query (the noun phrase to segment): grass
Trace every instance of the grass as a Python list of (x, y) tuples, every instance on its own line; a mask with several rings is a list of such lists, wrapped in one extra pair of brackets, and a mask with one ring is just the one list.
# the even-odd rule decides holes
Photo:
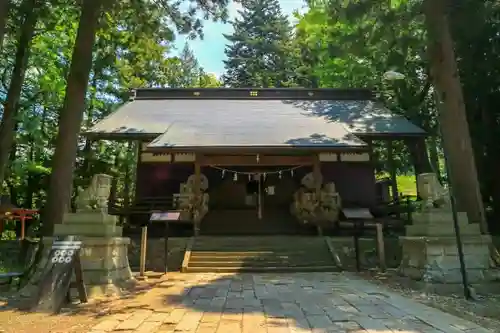
[(416, 180), (415, 176), (411, 175), (399, 175), (397, 177), (398, 191), (403, 194), (406, 195), (416, 196), (417, 195), (416, 184)]
[[(416, 184), (416, 177), (413, 175), (398, 175), (397, 177), (398, 191), (404, 195), (415, 196), (417, 195)], [(388, 178), (389, 178), (389, 174), (380, 174), (376, 176), (377, 179)]]

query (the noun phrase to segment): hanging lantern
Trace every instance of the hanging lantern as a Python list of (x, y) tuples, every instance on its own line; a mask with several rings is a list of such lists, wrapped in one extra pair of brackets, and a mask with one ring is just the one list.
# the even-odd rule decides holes
[(223, 168), (222, 172), (221, 176), (222, 176), (223, 179), (225, 175), (225, 171)]
[(248, 174), (248, 180), (251, 181), (251, 176), (252, 175)]
[(239, 174), (235, 173), (233, 179), (233, 181), (237, 181), (238, 179), (238, 175)]
[(295, 170), (291, 169), (291, 177), (295, 176), (294, 175), (294, 171)]
[(279, 178), (280, 180), (282, 177), (282, 173), (280, 170), (278, 174)]

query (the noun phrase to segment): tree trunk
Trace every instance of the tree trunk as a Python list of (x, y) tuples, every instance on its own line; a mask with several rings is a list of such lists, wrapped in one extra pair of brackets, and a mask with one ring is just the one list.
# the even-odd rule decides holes
[(81, 13), (67, 84), (64, 102), (59, 119), (59, 131), (56, 141), (56, 147), (53, 159), (48, 199), (45, 214), (45, 218), (43, 230), (44, 235), (51, 235), (53, 231), (53, 225), (62, 223), (64, 214), (68, 207), (72, 190), (72, 179), (77, 149), (78, 138), (85, 108), (85, 98), (89, 80), (89, 76), (92, 65), (92, 56), (99, 17), (104, 0), (83, 0), (81, 7)]
[(35, 7), (39, 4), (37, 0), (25, 0), (23, 3), (24, 21), (21, 28), (12, 76), (4, 106), (4, 111), (0, 128), (0, 185), (3, 184), (8, 163), (11, 148), (13, 144), (15, 136), (15, 130), (16, 116), (23, 83), (24, 82), (26, 69), (28, 62), (31, 41), (33, 37), (37, 19), (38, 12)]
[(3, 48), (3, 42), (6, 29), (7, 22), (8, 16), (8, 12), (10, 1), (8, 0), (0, 0), (0, 52)]
[(428, 48), (430, 60), (432, 79), (439, 95), (439, 120), (442, 133), (444, 150), (449, 163), (450, 181), (457, 205), (457, 210), (467, 212), (470, 222), (480, 222), (482, 232), (487, 232), (487, 228), (474, 157), (461, 86), (453, 47), (453, 43), (446, 15), (446, 0), (424, 0), (423, 5), (427, 30), (429, 35)]

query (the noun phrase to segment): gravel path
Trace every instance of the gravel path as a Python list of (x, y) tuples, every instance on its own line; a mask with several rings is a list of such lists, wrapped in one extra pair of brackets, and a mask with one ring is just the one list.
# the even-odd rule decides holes
[(479, 325), (500, 333), (500, 295), (478, 295), (477, 300), (473, 301), (466, 301), (462, 295), (443, 296), (425, 293), (411, 288), (408, 278), (399, 276), (395, 270), (390, 270), (385, 273), (379, 273), (375, 271), (365, 271), (357, 274), (372, 282), (382, 285), (391, 290), (416, 301), (473, 322)]

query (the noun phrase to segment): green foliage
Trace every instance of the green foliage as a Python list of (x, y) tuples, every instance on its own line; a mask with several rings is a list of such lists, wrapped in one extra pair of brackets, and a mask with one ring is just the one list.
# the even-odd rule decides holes
[[(183, 66), (184, 59), (173, 55), (174, 35), (177, 31), (191, 38), (202, 35), (202, 18), (226, 20), (228, 0), (192, 1), (187, 7), (173, 1), (140, 1), (122, 0), (115, 3), (103, 13), (100, 27), (97, 33), (82, 130), (87, 129), (116, 109), (117, 105), (126, 100), (130, 89), (140, 87), (162, 87), (177, 86), (180, 79), (183, 86), (220, 86), (219, 80), (201, 70), (191, 51), (187, 49), (192, 67)], [(58, 120), (63, 101), (80, 12), (72, 1), (47, 1), (39, 15), (36, 34), (31, 43), (29, 62), (16, 117), (15, 143), (9, 162), (8, 176), (0, 187), (0, 192), (9, 194), (14, 205), (29, 208), (39, 208), (44, 205), (58, 125)], [(86, 187), (92, 174), (102, 172), (116, 174), (118, 179), (117, 199), (122, 201), (133, 193), (133, 188), (125, 184), (131, 184), (135, 165), (135, 151), (133, 145), (114, 142), (93, 142), (80, 138), (74, 176), (74, 196), (78, 187)], [(4, 103), (10, 83), (20, 24), (18, 2), (13, 2), (0, 59), (0, 101)]]
[(292, 31), (286, 16), (282, 13), (278, 0), (246, 0), (242, 2), (243, 9), (240, 11), (241, 17), (232, 22), (234, 30), (233, 34), (224, 36), (230, 44), (226, 46), (225, 53), (228, 59), (224, 61), (226, 71), (223, 77), (224, 84), (231, 87), (265, 87), (288, 86), (292, 84), (294, 75), (290, 60), (290, 55), (292, 48), (291, 39)]

